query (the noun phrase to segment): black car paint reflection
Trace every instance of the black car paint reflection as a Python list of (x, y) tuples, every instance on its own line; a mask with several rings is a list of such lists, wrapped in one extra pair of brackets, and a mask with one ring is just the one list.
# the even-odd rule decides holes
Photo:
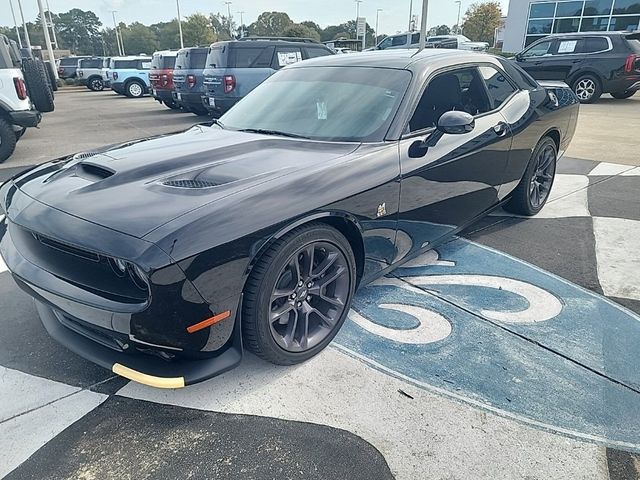
[[(433, 129), (407, 135), (405, 128), (421, 91), (432, 76), (451, 66), (489, 64), (501, 70), (500, 61), (488, 55), (434, 49), (412, 58), (413, 52), (396, 51), (318, 59), (291, 68), (393, 68), (410, 70), (412, 80), (384, 139), (361, 143), (306, 140), (227, 130), (215, 124), (196, 126), (185, 132), (116, 146), (73, 159), (46, 164), (1, 186), (0, 203), (7, 213), (8, 230), (3, 233), (0, 251), (19, 285), (36, 298), (48, 332), (78, 353), (110, 369), (117, 361), (150, 373), (169, 371), (183, 376), (186, 384), (198, 382), (231, 368), (241, 359), (240, 308), (245, 282), (259, 256), (276, 240), (299, 225), (318, 220), (338, 228), (348, 239), (356, 256), (359, 281), (366, 284), (399, 263), (433, 247), (504, 201), (522, 176), (536, 143), (551, 132), (562, 151), (572, 138), (577, 112), (575, 100), (558, 106), (543, 86), (523, 87), (498, 109), (476, 117), (473, 132), (444, 136), (419, 159), (409, 156), (409, 146), (432, 135)], [(120, 259), (143, 270), (148, 282), (147, 301), (137, 302), (126, 292), (112, 288), (104, 262)], [(76, 257), (66, 249), (48, 250), (37, 241), (38, 235), (98, 255), (98, 262)], [(208, 328), (188, 334), (187, 327), (226, 310), (232, 315)], [(203, 188), (189, 190), (173, 186), (172, 182), (210, 182)], [(61, 266), (72, 259), (77, 268), (87, 269), (83, 279)], [(34, 232), (34, 240), (26, 241), (12, 231)], [(58, 258), (58, 264), (47, 263), (48, 256)], [(126, 305), (129, 310), (122, 312), (113, 306)], [(71, 339), (69, 329), (79, 335)]]

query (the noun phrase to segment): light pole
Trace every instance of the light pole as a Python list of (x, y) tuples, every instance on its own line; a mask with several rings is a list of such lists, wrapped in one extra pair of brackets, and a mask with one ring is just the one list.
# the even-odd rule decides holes
[(384, 10), (379, 8), (376, 11), (376, 16), (375, 33), (374, 46), (377, 45), (378, 36), (379, 20), (379, 13)]
[(179, 0), (176, 0), (177, 14), (180, 41), (181, 49), (185, 48), (184, 47), (183, 34), (182, 28), (181, 21), (180, 7)]
[(227, 6), (228, 12), (228, 19), (227, 17), (229, 32), (230, 38), (233, 38), (232, 30), (231, 25), (231, 14), (230, 7), (232, 4), (232, 2), (230, 1), (226, 1), (224, 2)]
[(360, 3), (364, 2), (362, 1), (364, 0), (355, 0), (356, 6), (356, 33), (355, 38), (357, 41), (359, 37), (358, 32), (358, 25), (359, 13)]
[(420, 40), (419, 45), (419, 51), (421, 51), (425, 48), (426, 42), (426, 38), (428, 7), (428, 0), (423, 0), (421, 20)]
[(414, 1), (410, 0), (409, 17), (408, 31), (410, 31), (410, 33), (413, 29), (412, 27), (413, 19), (413, 13), (412, 8), (413, 2)]
[(114, 30), (116, 38), (118, 53), (120, 56), (124, 56), (124, 47), (123, 43), (121, 43), (118, 26), (116, 20), (115, 14), (117, 11), (113, 10), (115, 11), (111, 11), (114, 25)]
[(461, 4), (461, 0), (457, 0), (453, 3), (457, 3), (458, 5), (458, 11), (456, 27), (456, 34), (460, 34), (461, 32), (460, 24)]
[(22, 42), (22, 41), (18, 25), (16, 19), (14, 9), (12, 4), (12, 0), (9, 0), (9, 3), (14, 23), (16, 33), (18, 40), (18, 42), (21, 49), (23, 47)]
[(29, 35), (28, 31), (24, 17), (22, 8), (21, 4), (21, 0), (17, 0), (23, 26), (26, 44), (30, 51), (31, 49), (31, 44)]
[(55, 44), (56, 48), (59, 48), (56, 35), (55, 28), (52, 18), (51, 10), (49, 5), (49, 1), (47, 0), (46, 2), (47, 10), (49, 18), (49, 27), (51, 28), (51, 32), (53, 36), (53, 43)]
[(240, 11), (236, 12), (240, 15), (240, 23), (241, 21), (240, 30), (241, 30), (240, 34), (241, 38), (243, 38), (245, 34), (244, 31), (243, 14), (246, 12), (244, 11)]
[[(44, 14), (44, 8), (43, 10), (42, 0), (37, 0), (40, 15), (41, 23), (43, 29), (45, 40), (46, 45), (50, 62), (55, 62), (54, 54), (48, 29), (47, 20)], [(54, 71), (54, 77), (58, 80), (58, 74), (55, 68)]]

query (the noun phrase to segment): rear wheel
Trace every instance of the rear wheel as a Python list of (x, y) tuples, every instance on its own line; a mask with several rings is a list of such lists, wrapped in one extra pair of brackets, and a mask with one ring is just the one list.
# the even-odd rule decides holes
[(557, 158), (557, 148), (555, 143), (550, 137), (544, 137), (535, 148), (529, 163), (521, 181), (514, 191), (511, 198), (504, 208), (513, 213), (521, 215), (532, 216), (538, 213), (545, 205), (549, 197), (555, 178)]
[(1, 163), (8, 159), (13, 153), (15, 149), (17, 140), (16, 136), (16, 132), (14, 132), (13, 127), (6, 119), (0, 117), (0, 163)]
[(618, 99), (627, 99), (635, 95), (636, 91), (633, 91), (629, 92), (611, 92), (610, 94), (613, 98)]
[(180, 108), (180, 106), (176, 103), (172, 101), (163, 101), (164, 105), (173, 110), (179, 110)]
[(128, 97), (133, 98), (139, 98), (143, 96), (145, 92), (145, 88), (143, 84), (136, 80), (134, 80), (127, 83), (125, 87), (125, 93)]
[(348, 242), (340, 232), (331, 227), (321, 224), (310, 224), (294, 230), (277, 241), (264, 254), (254, 268), (246, 286), (242, 318), (243, 334), (247, 348), (265, 360), (282, 365), (292, 365), (308, 360), (326, 347), (336, 335), (346, 318), (355, 289), (356, 277), (355, 258)]
[(90, 90), (95, 91), (100, 91), (104, 90), (104, 83), (101, 77), (93, 77), (88, 80), (87, 86)]
[(574, 82), (572, 86), (573, 90), (580, 102), (585, 104), (592, 103), (598, 100), (602, 94), (602, 88), (599, 79), (594, 76), (594, 75), (589, 74), (578, 77)]

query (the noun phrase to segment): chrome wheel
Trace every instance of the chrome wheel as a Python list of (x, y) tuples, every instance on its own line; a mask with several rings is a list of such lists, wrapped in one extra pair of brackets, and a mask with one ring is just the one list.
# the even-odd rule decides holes
[(99, 91), (103, 90), (104, 86), (103, 81), (99, 79), (93, 79), (90, 84), (91, 90), (95, 91)]
[(319, 344), (333, 332), (342, 316), (351, 290), (350, 272), (345, 254), (334, 244), (323, 241), (311, 243), (299, 249), (289, 259), (281, 270), (270, 298), (269, 313), (269, 326), (273, 338), (280, 347), (289, 352), (305, 352)]
[(575, 86), (575, 92), (577, 97), (581, 100), (586, 101), (591, 99), (594, 95), (596, 91), (597, 86), (594, 80), (590, 78), (583, 78), (578, 81)]
[(548, 145), (540, 151), (536, 159), (536, 163), (529, 187), (529, 197), (531, 205), (534, 209), (538, 209), (545, 203), (550, 192), (555, 174), (556, 164), (556, 154), (555, 149), (552, 145)]

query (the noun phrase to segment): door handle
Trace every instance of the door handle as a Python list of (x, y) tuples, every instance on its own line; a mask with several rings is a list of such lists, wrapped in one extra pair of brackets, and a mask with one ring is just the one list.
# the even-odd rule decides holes
[(494, 132), (499, 136), (503, 136), (507, 133), (508, 127), (506, 123), (502, 122), (499, 123), (493, 127)]

